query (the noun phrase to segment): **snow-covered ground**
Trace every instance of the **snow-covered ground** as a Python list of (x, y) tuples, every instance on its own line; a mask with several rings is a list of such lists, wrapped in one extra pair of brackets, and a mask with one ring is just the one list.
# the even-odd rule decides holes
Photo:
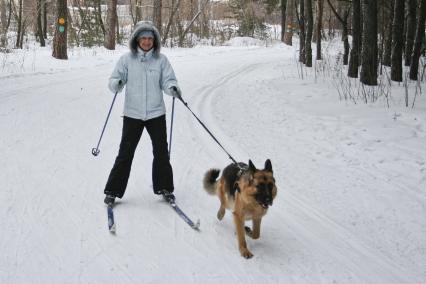
[[(123, 96), (117, 99), (97, 158), (90, 154), (96, 144), (113, 96), (106, 88), (108, 78), (116, 61), (126, 48), (111, 52), (103, 49), (76, 49), (69, 52), (69, 61), (59, 61), (50, 57), (51, 49), (31, 49), (19, 54), (2, 55), (0, 62), (0, 229), (0, 283), (365, 283), (426, 283), (426, 96), (417, 97), (414, 109), (403, 107), (403, 87), (394, 83), (391, 108), (385, 108), (383, 101), (367, 105), (339, 101), (337, 92), (326, 78), (299, 79), (294, 48), (281, 45), (271, 47), (235, 46), (164, 50), (175, 69), (186, 101), (236, 159), (246, 163), (250, 157), (259, 168), (267, 158), (271, 158), (278, 187), (278, 197), (263, 220), (260, 240), (247, 239), (249, 248), (256, 255), (248, 261), (239, 255), (233, 222), (229, 211), (221, 222), (215, 218), (220, 201), (204, 192), (201, 182), (204, 172), (213, 167), (224, 168), (230, 161), (181, 103), (176, 104), (171, 160), (174, 170), (177, 201), (190, 217), (201, 219), (201, 232), (193, 231), (157, 196), (152, 193), (151, 176), (152, 149), (148, 135), (144, 133), (136, 154), (126, 194), (116, 207), (117, 235), (108, 233), (105, 207), (103, 203), (103, 188), (117, 152), (121, 133)], [(167, 96), (166, 103), (170, 112), (172, 100)]]

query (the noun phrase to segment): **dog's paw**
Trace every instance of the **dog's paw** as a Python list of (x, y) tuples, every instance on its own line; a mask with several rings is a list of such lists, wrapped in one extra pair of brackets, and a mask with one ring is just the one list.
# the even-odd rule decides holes
[(253, 254), (246, 248), (244, 249), (240, 249), (241, 256), (247, 259), (249, 259), (253, 257)]
[(218, 209), (220, 210), (217, 212), (217, 216), (218, 220), (222, 220), (225, 214), (225, 210)]

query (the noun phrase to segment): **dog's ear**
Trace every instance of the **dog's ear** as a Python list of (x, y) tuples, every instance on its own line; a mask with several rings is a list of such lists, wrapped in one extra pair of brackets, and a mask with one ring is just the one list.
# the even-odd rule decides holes
[(272, 167), (272, 165), (270, 159), (267, 159), (265, 162), (264, 170), (269, 172), (273, 172)]
[(249, 171), (253, 173), (256, 171), (256, 168), (250, 159), (249, 162)]
[(254, 174), (257, 170), (255, 166), (254, 165), (250, 159), (249, 162), (248, 170), (249, 176), (249, 185), (252, 185), (254, 178)]

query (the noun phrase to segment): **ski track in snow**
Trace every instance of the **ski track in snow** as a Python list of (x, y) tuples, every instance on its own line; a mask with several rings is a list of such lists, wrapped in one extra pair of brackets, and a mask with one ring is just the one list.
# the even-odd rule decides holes
[[(72, 69), (2, 77), (4, 87), (0, 96), (0, 155), (2, 159), (0, 225), (4, 232), (0, 237), (0, 283), (251, 283), (261, 281), (268, 283), (421, 283), (426, 281), (426, 255), (425, 191), (417, 189), (426, 182), (419, 172), (425, 173), (425, 151), (415, 143), (424, 143), (426, 136), (421, 119), (412, 129), (411, 113), (406, 113), (397, 121), (392, 121), (390, 113), (339, 103), (325, 82), (313, 83), (298, 78), (291, 47), (243, 49), (167, 50), (188, 104), (235, 159), (246, 163), (250, 157), (259, 168), (267, 158), (271, 158), (278, 185), (278, 197), (262, 222), (261, 239), (247, 239), (248, 246), (255, 256), (250, 261), (240, 257), (231, 212), (227, 212), (222, 222), (215, 219), (220, 200), (204, 192), (201, 181), (205, 171), (213, 167), (222, 169), (231, 161), (183, 105), (176, 100), (171, 159), (174, 170), (177, 203), (193, 221), (201, 218), (201, 232), (192, 231), (159, 196), (153, 195), (151, 181), (151, 145), (145, 131), (139, 144), (125, 197), (116, 204), (117, 235), (108, 234), (106, 210), (102, 203), (102, 190), (118, 149), (121, 127), (122, 96), (118, 97), (100, 148), (101, 156), (94, 158), (89, 154), (98, 139), (112, 96), (106, 89), (107, 79), (114, 66), (100, 63)], [(369, 125), (373, 118), (371, 112), (382, 116), (379, 123)], [(169, 119), (172, 99), (166, 98)]]
[[(313, 251), (317, 250), (321, 253), (325, 254), (334, 251), (338, 252), (329, 256), (334, 260), (356, 275), (367, 274), (357, 281), (365, 281), (369, 283), (375, 283), (383, 281), (401, 283), (407, 280), (406, 272), (401, 270), (394, 264), (388, 261), (383, 257), (377, 257), (377, 254), (372, 253), (370, 248), (366, 247), (360, 242), (352, 237), (350, 233), (344, 228), (321, 214), (312, 207), (302, 202), (291, 194), (284, 197), (293, 209), (305, 214), (301, 220), (312, 219), (302, 225), (290, 219), (282, 216), (294, 226), (289, 228), (293, 231), (299, 231), (298, 235), (307, 237), (304, 243), (305, 246), (310, 246)], [(214, 125), (215, 119), (211, 116), (212, 111), (210, 109), (215, 95), (225, 93), (221, 91), (231, 88), (231, 84), (235, 84), (236, 78), (240, 85), (253, 78), (247, 76), (253, 73), (262, 73), (262, 67), (267, 69), (274, 65), (274, 61), (261, 64), (254, 64), (240, 68), (233, 72), (228, 73), (213, 84), (213, 87), (207, 86), (204, 91), (198, 99), (199, 112), (203, 114), (206, 121), (209, 121), (216, 134), (220, 133), (220, 126)], [(226, 134), (222, 134), (220, 141), (228, 146), (234, 144), (232, 139), (227, 139)], [(232, 127), (237, 127), (246, 119), (242, 118), (237, 124), (232, 124)], [(318, 238), (318, 234), (328, 237), (324, 240)], [(257, 87), (260, 91), (268, 85), (261, 85)], [(224, 112), (219, 112), (219, 117), (226, 117)], [(218, 100), (226, 99), (223, 94)], [(335, 247), (341, 248), (341, 250), (334, 250)], [(239, 145), (232, 145), (237, 149)], [(268, 69), (264, 74), (269, 74)], [(256, 74), (252, 76), (256, 79)], [(315, 229), (309, 229), (315, 226)]]

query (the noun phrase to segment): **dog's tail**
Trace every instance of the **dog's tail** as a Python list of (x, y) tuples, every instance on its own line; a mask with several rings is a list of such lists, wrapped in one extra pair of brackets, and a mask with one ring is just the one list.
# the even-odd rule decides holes
[(220, 171), (219, 169), (211, 169), (206, 172), (206, 173), (203, 180), (203, 185), (206, 192), (212, 195), (215, 195), (216, 193), (216, 188), (217, 180), (216, 180), (219, 175)]

